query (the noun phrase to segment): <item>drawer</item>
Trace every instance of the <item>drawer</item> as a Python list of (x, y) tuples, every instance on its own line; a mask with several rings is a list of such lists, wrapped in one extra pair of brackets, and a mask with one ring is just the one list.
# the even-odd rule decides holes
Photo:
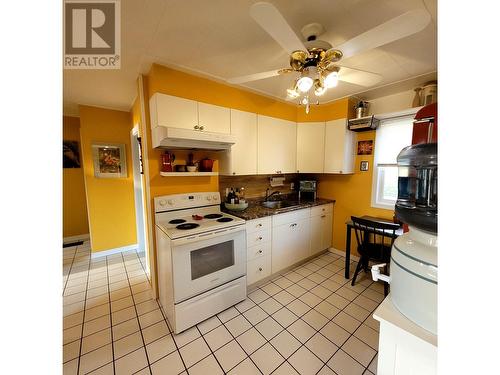
[(268, 230), (264, 230), (258, 231), (251, 233), (247, 233), (247, 247), (250, 247), (271, 241), (271, 231), (269, 228)]
[(247, 248), (247, 260), (251, 260), (260, 257), (264, 256), (271, 255), (271, 242), (266, 242), (259, 245), (252, 246)]
[(317, 206), (311, 208), (311, 217), (318, 216), (329, 213), (332, 213), (333, 211), (333, 203), (331, 203), (329, 204)]
[(252, 284), (266, 277), (271, 275), (271, 254), (266, 256), (262, 257), (251, 260), (247, 262), (247, 285)]
[(310, 216), (310, 208), (305, 208), (307, 209), (302, 209), (286, 213), (273, 216), (273, 227), (274, 227), (285, 224), (292, 223), (305, 218), (309, 218)]
[(247, 233), (250, 233), (261, 230), (271, 229), (271, 216), (252, 220), (246, 222), (246, 229)]

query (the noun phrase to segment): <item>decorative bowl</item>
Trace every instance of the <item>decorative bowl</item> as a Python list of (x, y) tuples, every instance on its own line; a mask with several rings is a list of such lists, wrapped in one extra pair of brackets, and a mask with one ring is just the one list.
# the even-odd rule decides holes
[(233, 204), (225, 202), (225, 207), (229, 210), (237, 211), (241, 211), (245, 210), (248, 206), (248, 202), (243, 203)]
[(187, 171), (190, 172), (195, 172), (196, 170), (196, 166), (188, 166), (190, 165), (186, 166)]

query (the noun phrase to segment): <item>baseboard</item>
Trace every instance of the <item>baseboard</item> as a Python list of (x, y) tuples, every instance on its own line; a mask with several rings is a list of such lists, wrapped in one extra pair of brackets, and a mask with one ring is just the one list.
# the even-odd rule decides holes
[(130, 245), (122, 247), (112, 249), (103, 251), (93, 252), (91, 254), (91, 259), (93, 259), (107, 256), (119, 253), (137, 249), (138, 245), (139, 244), (132, 244), (134, 245)]
[(63, 243), (67, 243), (81, 241), (85, 241), (90, 239), (90, 235), (88, 234), (82, 234), (80, 235), (71, 236), (65, 237), (63, 239)]
[[(339, 250), (332, 247), (331, 246), (328, 250), (333, 253), (341, 256), (345, 257), (346, 255), (345, 251)], [(355, 255), (351, 254), (350, 257), (351, 260), (359, 261), (359, 257)]]

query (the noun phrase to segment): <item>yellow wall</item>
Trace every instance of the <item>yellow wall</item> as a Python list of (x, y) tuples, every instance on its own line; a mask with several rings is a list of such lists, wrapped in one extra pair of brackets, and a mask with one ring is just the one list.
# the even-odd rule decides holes
[[(83, 168), (63, 168), (63, 237), (67, 237), (88, 234), (89, 232), (86, 201)], [(75, 117), (63, 116), (63, 140), (78, 141), (80, 148), (80, 162), (81, 160), (80, 125), (79, 118)]]
[[(127, 112), (84, 106), (80, 106), (81, 138), (81, 144), (87, 195), (88, 214), (89, 220), (92, 251), (97, 252), (135, 244), (137, 243), (134, 198), (134, 193), (130, 142), (131, 114)], [(126, 151), (127, 173), (127, 178), (94, 178), (94, 171), (92, 151), (91, 145), (96, 142), (120, 143), (125, 144)]]

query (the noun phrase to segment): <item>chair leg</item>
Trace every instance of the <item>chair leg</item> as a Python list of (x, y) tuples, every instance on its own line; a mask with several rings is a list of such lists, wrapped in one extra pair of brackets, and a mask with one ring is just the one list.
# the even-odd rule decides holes
[(389, 293), (389, 284), (385, 282), (384, 283), (384, 297), (388, 297), (387, 296)]
[(351, 284), (353, 286), (354, 286), (356, 278), (358, 274), (363, 266), (364, 259), (362, 256), (361, 258), (358, 262)]

